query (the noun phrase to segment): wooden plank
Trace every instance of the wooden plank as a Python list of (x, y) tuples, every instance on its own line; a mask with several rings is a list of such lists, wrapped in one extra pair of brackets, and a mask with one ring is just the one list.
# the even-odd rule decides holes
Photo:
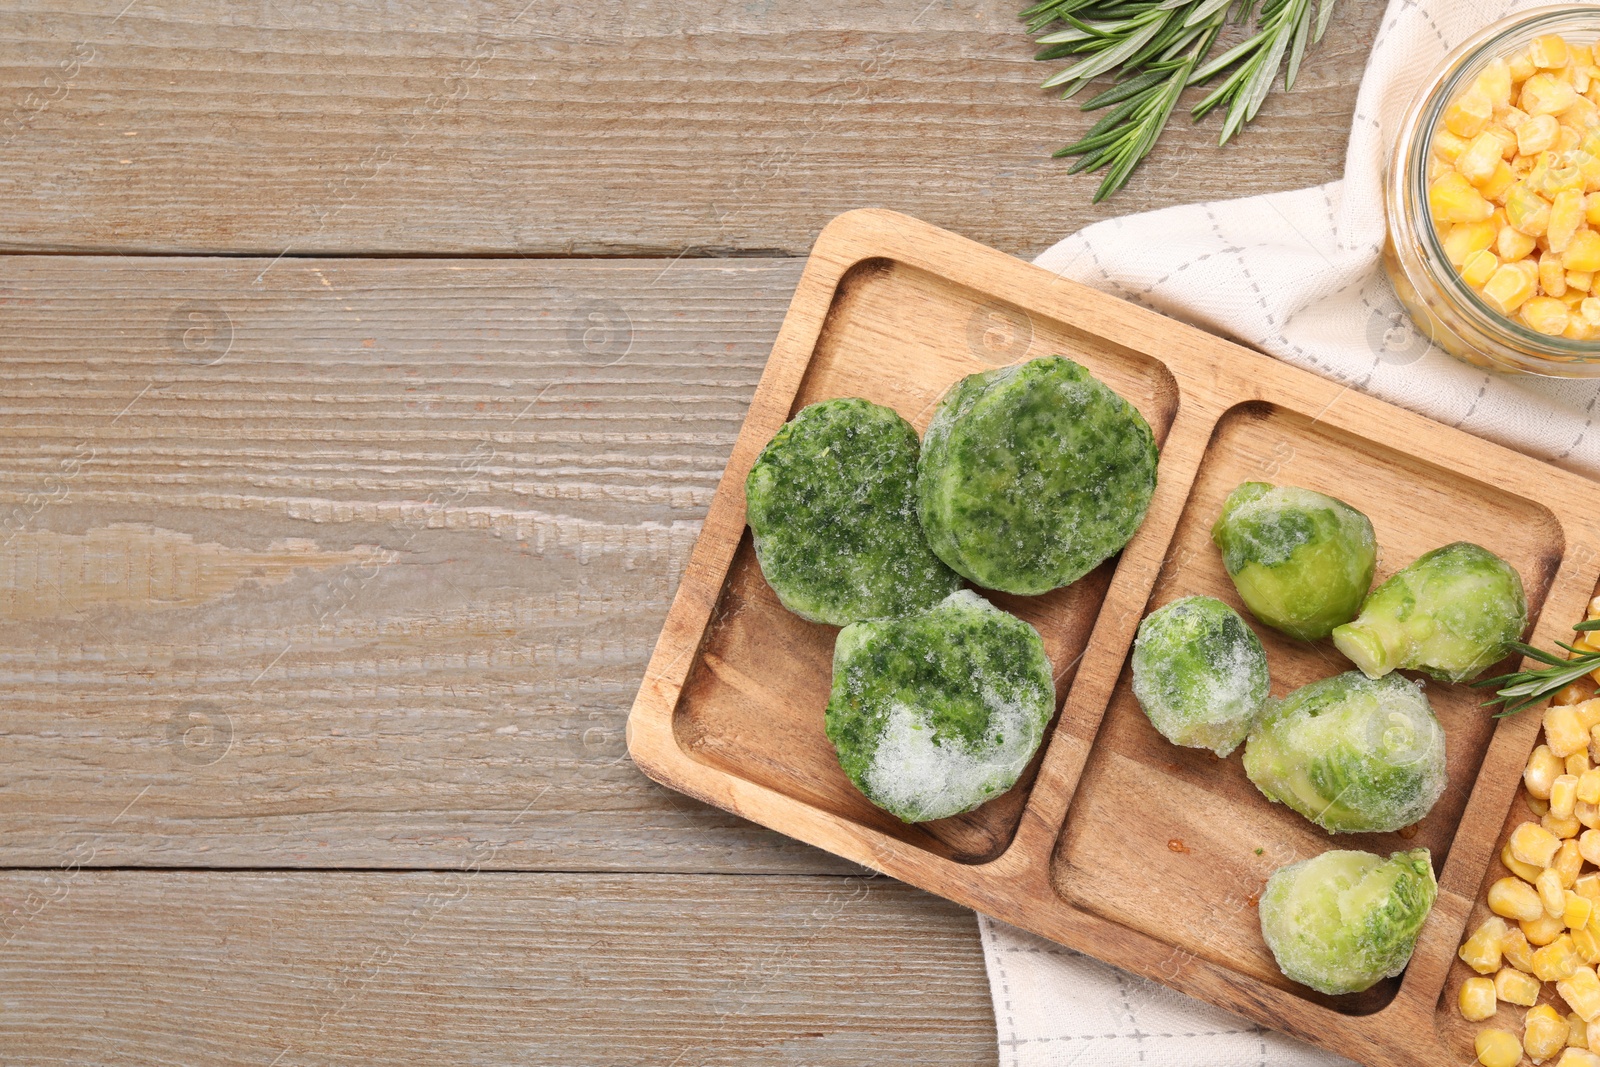
[(747, 1064), (994, 1063), (993, 1021), (971, 913), (889, 880), (833, 877), (585, 876), (451, 872), (415, 874), (77, 871), (0, 874), (0, 913), (8, 916), (0, 962), (5, 1007), (4, 1058), (32, 1064), (368, 1064), (469, 1063)]
[(624, 754), (624, 717), (796, 278), (796, 262), (357, 261), (183, 260), (8, 257), (0, 261), (0, 662), (0, 864), (54, 866), (67, 851), (92, 851), (94, 864), (453, 866), (472, 849), (493, 849), (489, 866), (576, 869), (852, 871), (852, 866), (655, 787)]
[(756, 250), (802, 255), (827, 219), (856, 206), (891, 206), (1013, 253), (1031, 256), (1088, 221), (1168, 204), (1312, 185), (1339, 175), (1357, 86), (1384, 2), (1345, 0), (1293, 92), (1269, 99), (1256, 126), (1223, 151), (1214, 150), (1218, 119), (1193, 126), (1181, 117), (1123, 196), (1092, 207), (1096, 176), (1070, 177), (1050, 152), (1080, 135), (1091, 120), (1037, 86), (1049, 72), (1013, 14), (1020, 0), (827, 0), (799, 5), (727, 0), (631, 0), (527, 6), (527, 0), (428, 0), (356, 5), (293, 0), (241, 7), (202, 0), (137, 0), (118, 18), (126, 0), (56, 0), (0, 11), (1, 249), (195, 252), (597, 254)]
[[(1263, 939), (1254, 903), (1272, 870), (1326, 852), (1328, 835), (1251, 785), (1236, 761), (1178, 749), (1149, 727), (1130, 690), (1125, 660), (1146, 610), (1192, 594), (1223, 598), (1243, 610), (1209, 534), (1228, 494), (1241, 483), (1265, 478), (1339, 495), (1371, 518), (1383, 560), (1379, 579), (1446, 542), (1470, 541), (1494, 553), (1521, 576), (1535, 646), (1551, 647), (1590, 602), (1600, 544), (1600, 487), (1580, 476), (1423, 418), (902, 215), (862, 210), (834, 221), (815, 247), (745, 420), (629, 719), (629, 751), (651, 776), (697, 797), (1362, 1063), (1422, 1067), (1460, 1055), (1432, 1025), (1455, 950), (1539, 725), (1533, 718), (1486, 719), (1480, 690), (1431, 680), (1426, 699), (1449, 743), (1435, 750), (1444, 786), (1414, 825), (1352, 837), (1349, 846), (1382, 853), (1428, 848), (1440, 890), (1402, 977), (1347, 997), (1324, 996), (1284, 976)], [(1019, 778), (1014, 792), (967, 813), (957, 835), (935, 822), (906, 824), (868, 805), (834, 764), (813, 716), (829, 695), (828, 627), (798, 621), (761, 588), (745, 527), (744, 479), (761, 450), (798, 406), (839, 396), (864, 396), (925, 427), (939, 398), (965, 376), (1064, 352), (1140, 410), (1161, 446), (1159, 481), (1138, 530), (1120, 551), (1111, 580), (1086, 594), (1009, 598), (1039, 630), (1058, 670), (1073, 669), (1035, 776)], [(1308, 644), (1263, 631), (1276, 695), (1354, 669), (1326, 640)], [(998, 318), (1012, 325), (1003, 351), (986, 342), (985, 325)], [(1379, 715), (1384, 747), (1406, 747)]]

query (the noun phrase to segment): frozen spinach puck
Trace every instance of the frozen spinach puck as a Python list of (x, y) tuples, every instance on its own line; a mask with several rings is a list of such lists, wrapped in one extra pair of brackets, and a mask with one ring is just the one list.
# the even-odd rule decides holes
[(1038, 594), (1073, 582), (1122, 548), (1143, 520), (1156, 484), (1157, 454), (1151, 429), (1135, 408), (1075, 362), (1056, 355), (963, 378), (942, 398), (924, 438), (917, 478), (919, 513), (931, 549), (957, 572), (983, 587), (1019, 594)]
[(836, 749), (842, 769), (869, 800), (908, 823), (938, 819), (968, 811), (1011, 788), (1034, 755), (1055, 709), (1052, 670), (1040, 636), (1027, 622), (996, 608), (970, 590), (960, 590), (924, 612), (884, 621), (858, 623), (842, 629), (835, 644), (832, 691), (825, 715), (825, 733)]

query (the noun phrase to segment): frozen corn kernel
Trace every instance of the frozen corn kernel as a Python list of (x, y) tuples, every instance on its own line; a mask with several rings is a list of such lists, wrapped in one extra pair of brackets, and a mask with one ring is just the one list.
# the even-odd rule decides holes
[(1588, 228), (1575, 233), (1562, 254), (1563, 265), (1570, 271), (1600, 271), (1600, 234)]
[(1508, 164), (1502, 160), (1496, 166), (1491, 175), (1478, 186), (1481, 195), (1493, 203), (1502, 205), (1510, 189), (1516, 182), (1516, 176)]
[[(1447, 130), (1463, 138), (1474, 138), (1489, 121), (1493, 114), (1493, 102), (1479, 87), (1474, 86), (1447, 107), (1444, 116), (1444, 123)], [(1535, 98), (1542, 104), (1553, 103), (1555, 98), (1537, 94)], [(1568, 102), (1554, 111), (1561, 111), (1571, 104)], [(1524, 111), (1530, 110), (1524, 102), (1521, 106)], [(1577, 94), (1567, 85), (1575, 100)]]
[[(1547, 72), (1540, 72), (1529, 77), (1523, 84), (1517, 105), (1531, 116), (1559, 114), (1571, 107), (1578, 97), (1576, 90), (1568, 83), (1557, 76)], [(1449, 127), (1460, 136), (1474, 136), (1479, 130), (1465, 130), (1479, 105), (1475, 99), (1460, 112), (1462, 128)], [(1474, 90), (1469, 90), (1462, 98), (1474, 95)], [(1486, 103), (1488, 99), (1478, 92), (1479, 97)], [(1487, 114), (1482, 122), (1487, 122)], [(1447, 127), (1449, 122), (1447, 110)]]
[(1578, 709), (1584, 705), (1572, 706), (1558, 706), (1547, 708), (1544, 717), (1544, 725), (1547, 744), (1553, 754), (1564, 760), (1566, 756), (1585, 750), (1588, 746), (1590, 725), (1585, 725)]
[(1441, 129), (1435, 133), (1430, 144), (1431, 153), (1437, 158), (1446, 162), (1453, 163), (1471, 142), (1467, 139), (1456, 135), (1447, 130)]
[(1539, 980), (1528, 973), (1508, 967), (1500, 970), (1495, 977), (1496, 997), (1503, 1002), (1525, 1006), (1531, 1006), (1537, 1002), (1541, 984)]
[(1549, 866), (1560, 846), (1560, 839), (1539, 825), (1531, 822), (1522, 822), (1511, 832), (1509, 842), (1513, 856), (1522, 861), (1542, 868)]
[[(1490, 217), (1494, 210), (1493, 205), (1460, 173), (1452, 171), (1431, 182), (1429, 189), (1429, 199), (1430, 211), (1436, 224), (1482, 221)], [(1510, 194), (1515, 194), (1517, 187), (1513, 186)], [(1537, 205), (1529, 205), (1529, 211)], [(1546, 209), (1545, 217), (1547, 222), (1548, 213)]]
[(1549, 807), (1548, 800), (1543, 800), (1530, 796), (1525, 796), (1525, 805), (1534, 815), (1541, 818), (1548, 813)]
[(1478, 289), (1485, 284), (1501, 263), (1494, 253), (1485, 248), (1470, 254), (1462, 265), (1461, 277), (1467, 284)]
[[(1581, 929), (1574, 929), (1571, 933), (1575, 950), (1586, 965), (1593, 966), (1600, 962), (1600, 939), (1593, 928), (1586, 926)], [(1595, 913), (1591, 912), (1591, 921)]]
[(1467, 259), (1477, 252), (1488, 249), (1495, 241), (1498, 229), (1491, 220), (1486, 219), (1478, 222), (1455, 224), (1442, 241), (1448, 259), (1454, 265), (1461, 268)]
[(1561, 297), (1566, 293), (1565, 270), (1559, 255), (1547, 255), (1540, 256), (1538, 263), (1538, 282), (1541, 292), (1548, 297)]
[(1503, 1029), (1489, 1028), (1480, 1031), (1475, 1038), (1475, 1050), (1478, 1062), (1484, 1067), (1515, 1067), (1522, 1059), (1523, 1045), (1516, 1035)]
[(1469, 1021), (1482, 1021), (1491, 1017), (1496, 1013), (1498, 1006), (1493, 979), (1485, 977), (1467, 978), (1462, 984), (1458, 996), (1459, 1008), (1463, 1017)]
[(1548, 812), (1540, 818), (1540, 826), (1560, 840), (1564, 840), (1577, 837), (1584, 827), (1575, 817), (1562, 818)]
[(1564, 1017), (1548, 1004), (1531, 1007), (1524, 1017), (1523, 1047), (1529, 1057), (1536, 1064), (1555, 1057), (1566, 1047), (1567, 1025)]
[(1509, 929), (1501, 944), (1503, 962), (1511, 967), (1526, 973), (1531, 973), (1533, 948), (1519, 927), (1518, 929)]
[(1524, 233), (1508, 224), (1501, 226), (1497, 235), (1495, 250), (1498, 256), (1505, 262), (1514, 262), (1527, 257), (1537, 247), (1537, 239), (1533, 236)]
[(1554, 194), (1546, 235), (1550, 251), (1558, 253), (1565, 252), (1584, 221), (1584, 195), (1579, 189), (1565, 189)]
[(1483, 287), (1483, 295), (1486, 301), (1500, 313), (1508, 316), (1516, 312), (1535, 292), (1535, 283), (1524, 271), (1518, 270), (1515, 263), (1506, 263), (1499, 267)]
[(1538, 893), (1546, 915), (1558, 918), (1564, 914), (1566, 889), (1562, 886), (1559, 873), (1552, 867), (1541, 871), (1535, 881), (1535, 888)]
[(1536, 67), (1547, 70), (1567, 67), (1569, 60), (1569, 50), (1565, 39), (1558, 35), (1551, 34), (1537, 38), (1528, 45), (1528, 56)]
[(1509, 65), (1504, 58), (1495, 58), (1485, 65), (1474, 81), (1474, 85), (1489, 101), (1496, 110), (1506, 107), (1510, 104), (1513, 88), (1513, 81)]
[(1569, 931), (1581, 931), (1586, 929), (1593, 915), (1593, 902), (1586, 897), (1581, 896), (1567, 889), (1564, 893), (1564, 902), (1562, 920)]
[(1584, 1047), (1575, 1046), (1570, 1044), (1563, 1052), (1555, 1067), (1600, 1067), (1600, 1056)]
[(1564, 889), (1572, 889), (1582, 868), (1583, 860), (1580, 843), (1577, 839), (1564, 840), (1552, 861), (1550, 869), (1555, 870)]
[(1600, 1019), (1589, 1021), (1586, 1028), (1586, 1046), (1592, 1049), (1596, 1047), (1600, 1047)]
[(1571, 938), (1563, 933), (1533, 953), (1533, 975), (1543, 981), (1560, 981), (1574, 973), (1581, 963)]
[(1524, 155), (1535, 155), (1550, 149), (1554, 144), (1560, 129), (1557, 119), (1552, 114), (1541, 114), (1530, 117), (1515, 129), (1519, 152)]
[(1550, 799), (1550, 812), (1561, 818), (1571, 817), (1577, 797), (1578, 777), (1571, 773), (1562, 773), (1553, 781)]
[(1568, 1025), (1567, 1047), (1587, 1050), (1587, 1023), (1582, 1016), (1575, 1012), (1569, 1012), (1566, 1017)]
[(1538, 948), (1548, 947), (1566, 933), (1566, 926), (1561, 918), (1546, 914), (1542, 914), (1533, 920), (1519, 920), (1519, 928), (1530, 943)]
[(1591, 290), (1593, 283), (1593, 271), (1584, 271), (1566, 270), (1565, 275), (1565, 282), (1569, 290), (1587, 294)]
[(1507, 924), (1498, 916), (1490, 916), (1478, 928), (1461, 946), (1458, 951), (1459, 958), (1479, 974), (1491, 974), (1501, 967), (1502, 953), (1502, 944), (1509, 931)]
[(1600, 827), (1600, 805), (1587, 803), (1581, 800), (1575, 803), (1574, 816), (1584, 827), (1591, 828)]
[(1525, 863), (1519, 860), (1511, 853), (1509, 842), (1502, 849), (1500, 858), (1503, 866), (1524, 881), (1532, 884), (1544, 868)]
[(1535, 748), (1526, 765), (1523, 776), (1525, 786), (1530, 794), (1541, 799), (1548, 800), (1551, 794), (1551, 789), (1556, 778), (1564, 772), (1564, 758), (1556, 756), (1547, 745), (1541, 744)]
[[(1600, 768), (1591, 768), (1580, 773), (1576, 795), (1577, 800), (1592, 803), (1600, 803)], [(1600, 305), (1600, 300), (1596, 300), (1597, 305)]]
[(1557, 982), (1557, 991), (1571, 1009), (1587, 1021), (1600, 1015), (1600, 979), (1591, 967), (1581, 966), (1574, 969), (1568, 977)]
[[(1545, 235), (1550, 217), (1551, 205), (1530, 182), (1531, 178), (1514, 184), (1507, 192), (1504, 205), (1509, 226), (1535, 238)], [(1475, 208), (1470, 198), (1460, 191), (1462, 187), (1482, 199), (1481, 195), (1457, 173), (1441, 178), (1430, 186), (1430, 208), (1435, 204), (1434, 189), (1440, 190), (1437, 200), (1439, 206), (1434, 212), (1436, 220), (1454, 222), (1475, 220), (1471, 213)], [(1476, 217), (1486, 217), (1493, 212), (1491, 207), (1488, 212)], [(1441, 212), (1452, 213), (1441, 217)]]
[(1454, 162), (1456, 170), (1473, 185), (1482, 186), (1503, 162), (1504, 143), (1491, 127), (1473, 138), (1465, 150), (1460, 153)]

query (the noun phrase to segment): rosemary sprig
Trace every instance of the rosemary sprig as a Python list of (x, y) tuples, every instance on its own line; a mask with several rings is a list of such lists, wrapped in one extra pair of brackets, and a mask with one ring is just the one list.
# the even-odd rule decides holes
[[(1503, 709), (1494, 716), (1500, 718), (1515, 714), (1535, 704), (1600, 667), (1600, 653), (1583, 650), (1558, 640), (1557, 645), (1569, 653), (1571, 658), (1563, 659), (1550, 652), (1517, 642), (1511, 646), (1524, 656), (1548, 665), (1542, 668), (1515, 672), (1472, 683), (1479, 687), (1496, 687), (1496, 696), (1484, 705), (1503, 704)], [(1592, 619), (1575, 625), (1573, 629), (1579, 632), (1600, 631), (1600, 619)]]
[[(1042, 0), (1020, 14), (1030, 30), (1044, 47), (1035, 57), (1045, 61), (1072, 57), (1077, 61), (1044, 81), (1045, 88), (1063, 87), (1063, 98), (1071, 98), (1098, 76), (1111, 74), (1114, 85), (1080, 105), (1086, 111), (1111, 108), (1082, 139), (1057, 151), (1054, 156), (1079, 156), (1071, 171), (1108, 170), (1094, 198), (1096, 203), (1119, 190), (1159, 137), (1185, 88), (1224, 78), (1191, 112), (1197, 121), (1217, 106), (1227, 110), (1219, 143), (1225, 143), (1257, 114), (1286, 60), (1285, 87), (1292, 88), (1308, 45), (1322, 39), (1336, 0), (1318, 0), (1313, 20), (1313, 0)], [(1240, 23), (1255, 18), (1255, 33), (1213, 59), (1210, 54), (1231, 12)]]

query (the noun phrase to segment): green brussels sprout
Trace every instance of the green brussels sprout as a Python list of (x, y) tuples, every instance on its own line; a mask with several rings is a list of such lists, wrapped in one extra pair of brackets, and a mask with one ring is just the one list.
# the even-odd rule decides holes
[(1075, 581), (1125, 546), (1144, 518), (1156, 484), (1157, 452), (1150, 427), (1135, 408), (1073, 361), (1055, 356), (965, 377), (943, 396), (924, 436), (918, 474), (919, 515), (931, 549), (953, 569), (982, 587), (1024, 595), (1040, 594)]
[(959, 590), (934, 607), (916, 614), (844, 627), (836, 640), (831, 694), (824, 716), (825, 734), (836, 749), (842, 770), (870, 801), (908, 823), (943, 818), (968, 811), (1010, 788), (1033, 758), (1055, 709), (1053, 672), (1040, 635), (1030, 624), (993, 606), (970, 590)]
[(1378, 677), (1396, 669), (1416, 669), (1442, 681), (1465, 682), (1508, 655), (1528, 624), (1528, 610), (1522, 582), (1516, 570), (1502, 559), (1476, 544), (1458, 541), (1427, 553), (1380, 585), (1365, 602), (1358, 617), (1332, 631), (1336, 647), (1370, 677)]
[(1208, 596), (1194, 596), (1175, 601), (1150, 614), (1140, 625), (1132, 656), (1132, 690), (1152, 724), (1168, 740), (1180, 745), (1210, 749), (1220, 756), (1227, 756), (1245, 739), (1269, 695), (1268, 664), (1259, 638), (1229, 605)]
[(1243, 762), (1248, 778), (1270, 799), (1285, 804), (1329, 832), (1394, 831), (1423, 819), (1442, 793), (1447, 781), (1445, 733), (1420, 686), (1396, 674), (1374, 680), (1355, 670), (1303, 686), (1280, 701), (1271, 701), (1247, 741)]
[(1230, 493), (1212, 530), (1212, 539), (1222, 553), (1224, 566), (1244, 603), (1259, 621), (1304, 641), (1324, 638), (1338, 625), (1354, 618), (1372, 582), (1376, 560), (1376, 543), (1372, 525), (1365, 515), (1333, 497), (1301, 488), (1246, 481)]
[(778, 431), (761, 453), (746, 480), (747, 515), (761, 572), (787, 609), (811, 621), (838, 625), (901, 614), (934, 605), (960, 586), (960, 578), (931, 553), (916, 514), (915, 479), (920, 447), (914, 428), (894, 411), (859, 398), (842, 398), (808, 405)]
[(1282, 972), (1291, 979), (1328, 995), (1363, 991), (1384, 978), (1399, 974), (1410, 960), (1419, 932), (1435, 901), (1438, 889), (1427, 848), (1393, 853), (1388, 860), (1364, 851), (1334, 850), (1278, 869), (1269, 879), (1259, 902), (1260, 929)]

